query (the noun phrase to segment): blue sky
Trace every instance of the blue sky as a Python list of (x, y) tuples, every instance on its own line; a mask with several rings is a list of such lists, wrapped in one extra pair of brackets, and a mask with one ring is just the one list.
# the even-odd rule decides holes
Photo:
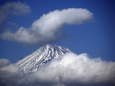
[[(92, 14), (93, 12), (94, 17), (92, 21), (83, 24), (77, 25), (64, 25), (63, 29), (66, 34), (66, 37), (58, 41), (49, 44), (56, 45), (58, 45), (63, 46), (68, 48), (72, 51), (78, 54), (82, 53), (86, 53), (93, 58), (97, 57), (101, 57), (104, 60), (111, 61), (115, 61), (115, 55), (114, 50), (115, 52), (115, 45), (114, 47), (115, 41), (115, 33), (114, 35), (115, 29), (114, 31), (115, 25), (115, 16), (114, 18), (115, 12), (115, 7), (114, 0), (21, 0), (1, 0), (0, 6), (2, 6), (8, 2), (15, 2), (20, 1), (21, 3), (25, 3), (30, 7), (30, 11), (23, 15), (8, 15), (8, 16), (0, 25), (0, 33), (2, 33), (7, 30), (14, 31), (16, 31), (21, 27), (29, 28), (35, 20), (39, 19), (43, 14), (46, 14), (50, 12), (50, 11), (66, 9), (71, 8), (85, 8), (91, 12)], [(24, 57), (31, 53), (43, 45), (36, 44), (38, 45), (32, 45), (20, 43), (13, 41), (11, 41), (0, 39), (0, 58), (4, 58), (8, 59), (12, 62), (15, 62), (23, 57)]]

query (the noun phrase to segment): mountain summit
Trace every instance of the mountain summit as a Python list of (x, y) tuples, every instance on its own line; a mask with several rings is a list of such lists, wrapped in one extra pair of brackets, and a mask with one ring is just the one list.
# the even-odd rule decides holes
[(47, 44), (47, 45), (40, 48), (34, 52), (22, 59), (16, 62), (15, 65), (19, 66), (20, 68), (24, 70), (24, 72), (34, 72), (38, 71), (38, 69), (44, 65), (46, 63), (52, 60), (52, 59), (61, 58), (65, 53), (70, 52), (71, 52), (68, 48), (60, 47), (62, 46), (51, 45)]

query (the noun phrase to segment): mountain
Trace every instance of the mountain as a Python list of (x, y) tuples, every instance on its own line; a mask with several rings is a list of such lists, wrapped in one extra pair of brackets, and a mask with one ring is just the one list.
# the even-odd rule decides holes
[(65, 53), (70, 52), (71, 52), (68, 48), (60, 47), (62, 46), (51, 45), (47, 44), (47, 45), (40, 48), (34, 52), (20, 60), (15, 63), (15, 65), (20, 67), (20, 68), (24, 70), (25, 73), (30, 72), (35, 72), (39, 70), (39, 68), (46, 64), (46, 63), (51, 61), (52, 59), (61, 58)]

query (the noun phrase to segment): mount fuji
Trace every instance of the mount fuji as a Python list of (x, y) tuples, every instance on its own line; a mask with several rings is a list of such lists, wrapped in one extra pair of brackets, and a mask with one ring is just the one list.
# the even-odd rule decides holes
[(39, 70), (39, 68), (40, 68), (44, 65), (49, 62), (53, 59), (57, 59), (62, 57), (65, 53), (70, 52), (72, 52), (67, 48), (63, 47), (54, 45), (51, 45), (47, 44), (47, 45), (40, 48), (34, 52), (27, 56), (16, 62), (15, 65), (24, 70), (25, 73), (31, 72), (35, 72)]

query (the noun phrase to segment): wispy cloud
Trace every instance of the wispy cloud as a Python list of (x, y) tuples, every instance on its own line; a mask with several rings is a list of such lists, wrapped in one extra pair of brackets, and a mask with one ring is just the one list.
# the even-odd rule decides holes
[(76, 8), (68, 8), (70, 9), (56, 10), (52, 11), (46, 14), (43, 14), (38, 20), (34, 21), (31, 27), (29, 28), (28, 29), (23, 27), (19, 28), (19, 30), (14, 33), (10, 32), (5, 32), (0, 35), (1, 38), (5, 40), (11, 40), (23, 43), (34, 44), (39, 44), (52, 42), (57, 40), (61, 39), (61, 37), (65, 34), (62, 31), (62, 26), (65, 24), (78, 24), (76, 25), (84, 23), (91, 20), (93, 16), (93, 14), (86, 9)]
[(14, 16), (19, 15), (24, 15), (30, 12), (31, 11), (29, 6), (27, 4), (19, 2), (9, 2), (7, 3), (2, 6), (0, 6), (0, 23), (1, 23), (10, 16), (12, 15), (16, 15)]
[(114, 86), (115, 84), (115, 62), (110, 62), (104, 61), (99, 58), (92, 59), (85, 53), (79, 55), (72, 53), (67, 53), (61, 58), (63, 59), (55, 59), (51, 61), (52, 62), (45, 65), (40, 69), (36, 72), (31, 74), (24, 74), (23, 70), (22, 70), (15, 66), (11, 64), (11, 65), (4, 67), (0, 68), (0, 84), (2, 84), (4, 86), (10, 86), (14, 85), (19, 86), (29, 86), (27, 85), (34, 86), (70, 86), (106, 86)]

